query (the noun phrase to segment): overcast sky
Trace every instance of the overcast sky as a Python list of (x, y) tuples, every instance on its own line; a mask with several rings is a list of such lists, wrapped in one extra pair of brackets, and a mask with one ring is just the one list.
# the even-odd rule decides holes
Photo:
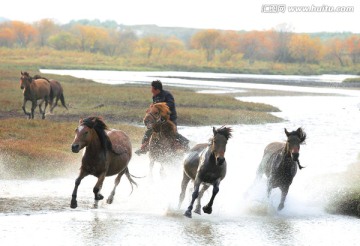
[[(360, 1), (354, 0), (303, 0), (299, 1), (291, 0), (253, 0), (249, 1), (231, 0), (180, 0), (176, 1), (166, 0), (61, 0), (54, 1), (50, 0), (5, 0), (0, 5), (0, 16), (13, 20), (18, 20), (30, 23), (46, 18), (50, 18), (60, 24), (64, 24), (72, 20), (85, 19), (114, 20), (118, 23), (127, 25), (142, 24), (155, 24), (159, 26), (167, 26), (222, 29), (231, 30), (267, 30), (273, 28), (282, 23), (286, 23), (292, 26), (294, 32), (317, 32), (321, 31), (334, 32), (350, 31), (360, 34)], [(292, 6), (316, 7), (323, 6), (328, 7), (349, 6), (353, 8), (351, 12), (296, 12), (289, 12)]]

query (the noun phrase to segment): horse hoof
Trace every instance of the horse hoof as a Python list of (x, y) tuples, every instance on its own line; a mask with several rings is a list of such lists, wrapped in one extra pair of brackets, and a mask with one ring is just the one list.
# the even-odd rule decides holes
[(71, 201), (70, 207), (74, 209), (77, 208), (77, 201)]
[(206, 206), (203, 207), (203, 212), (209, 214), (213, 213), (212, 212), (212, 207)]
[(201, 206), (199, 205), (197, 205), (194, 211), (194, 213), (196, 213), (200, 215), (201, 215)]
[(184, 216), (189, 217), (187, 218), (192, 218), (192, 216), (191, 211), (187, 210), (184, 214)]
[(107, 204), (112, 204), (113, 200), (113, 198), (108, 198), (107, 200)]
[(284, 204), (280, 204), (278, 207), (278, 211), (280, 211), (284, 208)]
[(104, 198), (104, 196), (100, 194), (98, 194), (96, 200), (103, 200)]

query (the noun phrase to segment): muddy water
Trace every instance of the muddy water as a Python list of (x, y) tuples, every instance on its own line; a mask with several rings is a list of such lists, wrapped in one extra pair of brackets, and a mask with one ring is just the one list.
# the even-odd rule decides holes
[[(359, 107), (360, 97), (356, 92), (345, 92), (337, 96), (275, 97), (245, 98), (249, 101), (265, 102), (279, 107), (282, 112), (276, 114), (287, 120), (281, 123), (260, 125), (242, 125), (234, 126), (234, 136), (229, 142), (226, 154), (228, 165), (228, 174), (220, 186), (220, 191), (215, 201), (212, 215), (194, 215), (192, 220), (182, 216), (190, 198), (190, 190), (180, 210), (176, 209), (180, 190), (181, 174), (180, 164), (167, 170), (167, 178), (161, 178), (158, 173), (159, 167), (155, 166), (153, 179), (146, 177), (137, 180), (139, 185), (130, 196), (131, 187), (125, 178), (121, 181), (113, 205), (101, 203), (99, 209), (92, 209), (93, 196), (92, 188), (96, 181), (93, 177), (86, 177), (80, 186), (78, 196), (78, 208), (74, 210), (69, 208), (72, 190), (78, 167), (74, 165), (74, 175), (60, 179), (44, 180), (0, 180), (0, 245), (170, 245), (357, 245), (360, 240), (360, 220), (351, 217), (327, 214), (324, 210), (324, 201), (328, 191), (327, 187), (316, 182), (324, 175), (342, 171), (357, 158), (360, 142), (358, 126), (360, 119)], [(307, 167), (298, 172), (290, 189), (284, 210), (280, 212), (276, 211), (281, 192), (274, 190), (269, 200), (265, 196), (265, 179), (255, 186), (251, 187), (257, 166), (261, 159), (263, 149), (268, 142), (286, 139), (282, 128), (295, 129), (301, 125), (308, 134), (307, 144), (301, 147), (300, 156), (301, 164)], [(211, 126), (205, 127), (180, 127), (179, 131), (194, 143), (207, 141), (211, 134)], [(148, 172), (148, 156), (134, 157), (130, 165), (130, 172), (138, 176), (146, 176)], [(106, 179), (102, 193), (107, 196), (112, 188), (114, 177)], [(207, 192), (202, 200), (205, 205), (211, 194)]]

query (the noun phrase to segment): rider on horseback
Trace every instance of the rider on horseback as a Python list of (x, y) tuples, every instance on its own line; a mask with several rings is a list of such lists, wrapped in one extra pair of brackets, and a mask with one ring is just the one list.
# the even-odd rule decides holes
[[(165, 102), (169, 108), (171, 113), (170, 114), (170, 119), (177, 127), (177, 115), (175, 107), (175, 101), (173, 96), (169, 91), (163, 90), (162, 84), (160, 80), (156, 80), (151, 82), (151, 88), (153, 103)], [(134, 152), (139, 155), (147, 153), (149, 145), (150, 138), (152, 133), (152, 129), (147, 129), (142, 140), (142, 144), (140, 148)], [(177, 134), (176, 140), (180, 146), (187, 146), (189, 142), (189, 140), (185, 138), (185, 137), (178, 133)]]

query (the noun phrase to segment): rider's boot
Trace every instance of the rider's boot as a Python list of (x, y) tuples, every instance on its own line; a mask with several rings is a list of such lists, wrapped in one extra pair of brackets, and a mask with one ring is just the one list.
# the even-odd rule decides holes
[(135, 155), (136, 154), (140, 156), (142, 154), (146, 154), (149, 150), (149, 141), (147, 141), (143, 143), (139, 149), (135, 151)]

